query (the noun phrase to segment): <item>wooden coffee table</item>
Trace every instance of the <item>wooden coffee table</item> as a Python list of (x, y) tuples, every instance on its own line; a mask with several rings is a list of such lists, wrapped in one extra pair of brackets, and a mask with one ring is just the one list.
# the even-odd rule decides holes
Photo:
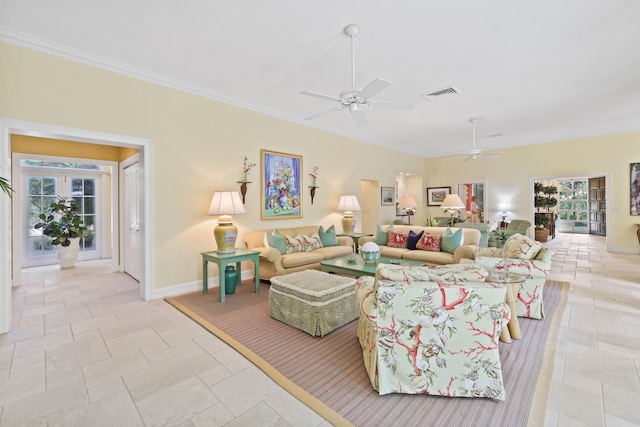
[(425, 266), (426, 263), (419, 261), (406, 260), (388, 257), (380, 257), (377, 263), (366, 264), (360, 255), (351, 255), (324, 261), (321, 262), (321, 270), (324, 272), (348, 275), (357, 277), (364, 276), (375, 276), (377, 265), (378, 263), (395, 264), (405, 266)]

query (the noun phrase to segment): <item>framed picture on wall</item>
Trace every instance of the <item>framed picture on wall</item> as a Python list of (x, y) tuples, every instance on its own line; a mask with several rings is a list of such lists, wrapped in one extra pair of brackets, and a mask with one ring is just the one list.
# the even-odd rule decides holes
[(293, 155), (265, 150), (261, 150), (261, 219), (270, 219), (302, 218), (302, 193), (301, 189), (302, 179), (302, 156)]
[(427, 188), (427, 206), (440, 206), (448, 194), (449, 195), (451, 192), (451, 187), (434, 187), (430, 188)]
[(631, 182), (630, 189), (630, 215), (640, 215), (640, 163), (631, 163), (630, 166), (630, 178)]
[(384, 206), (393, 206), (394, 202), (394, 198), (395, 188), (393, 187), (381, 187), (381, 205)]

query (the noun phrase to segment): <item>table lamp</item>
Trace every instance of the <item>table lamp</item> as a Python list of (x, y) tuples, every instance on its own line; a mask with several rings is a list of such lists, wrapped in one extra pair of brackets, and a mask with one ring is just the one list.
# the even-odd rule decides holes
[(500, 203), (499, 208), (502, 212), (501, 211), (502, 222), (505, 222), (508, 215), (508, 204), (504, 202), (502, 203)]
[(237, 228), (233, 223), (232, 214), (241, 214), (246, 213), (239, 194), (237, 191), (214, 192), (214, 193), (208, 213), (208, 215), (221, 215), (218, 219), (218, 225), (214, 230), (214, 235), (217, 246), (217, 253), (235, 253), (235, 244), (237, 236)]
[(449, 212), (451, 216), (450, 225), (453, 226), (454, 224), (454, 215), (461, 209), (465, 208), (465, 205), (457, 194), (448, 194), (440, 206), (441, 208), (445, 209), (445, 212)]
[(356, 195), (345, 195), (340, 197), (339, 203), (337, 209), (344, 211), (344, 216), (342, 220), (343, 233), (354, 233), (356, 224), (356, 220), (353, 215), (353, 211), (361, 211)]
[(417, 208), (417, 203), (413, 197), (409, 195), (405, 195), (400, 200), (397, 207), (405, 210), (408, 216), (408, 225), (411, 225), (411, 217), (414, 213), (416, 206)]

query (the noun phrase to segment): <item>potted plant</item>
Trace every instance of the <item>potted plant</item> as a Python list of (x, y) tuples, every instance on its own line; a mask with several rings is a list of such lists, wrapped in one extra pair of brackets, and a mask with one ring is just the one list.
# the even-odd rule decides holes
[(4, 192), (11, 198), (12, 198), (12, 192), (14, 192), (14, 191), (11, 187), (8, 180), (4, 177), (0, 177), (0, 189)]
[[(551, 209), (557, 205), (558, 201), (554, 195), (558, 193), (557, 187), (551, 185), (547, 186), (540, 182), (536, 181), (534, 184), (534, 205), (537, 211), (535, 215), (535, 235), (536, 240), (543, 242), (547, 241), (549, 234), (548, 224), (552, 221), (553, 213), (551, 213)], [(542, 209), (546, 210), (546, 213), (540, 211)]]
[(35, 225), (35, 229), (42, 229), (43, 234), (53, 239), (52, 244), (56, 246), (57, 257), (61, 268), (69, 268), (74, 266), (79, 253), (79, 239), (85, 237), (87, 228), (85, 227), (80, 215), (80, 208), (72, 202), (58, 196), (56, 201), (52, 202), (45, 213), (38, 215), (41, 221)]
[(542, 213), (535, 213), (535, 240), (541, 242), (546, 242), (548, 239), (549, 230), (546, 227), (550, 220), (549, 217)]

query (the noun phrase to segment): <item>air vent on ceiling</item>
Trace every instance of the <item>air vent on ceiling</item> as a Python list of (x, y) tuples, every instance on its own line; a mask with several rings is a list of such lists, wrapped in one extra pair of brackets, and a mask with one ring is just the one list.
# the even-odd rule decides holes
[(460, 93), (456, 88), (452, 86), (448, 86), (448, 87), (443, 88), (433, 92), (427, 93), (422, 94), (421, 96), (425, 98), (426, 100), (430, 101), (434, 101), (440, 97), (447, 95), (452, 95)]

